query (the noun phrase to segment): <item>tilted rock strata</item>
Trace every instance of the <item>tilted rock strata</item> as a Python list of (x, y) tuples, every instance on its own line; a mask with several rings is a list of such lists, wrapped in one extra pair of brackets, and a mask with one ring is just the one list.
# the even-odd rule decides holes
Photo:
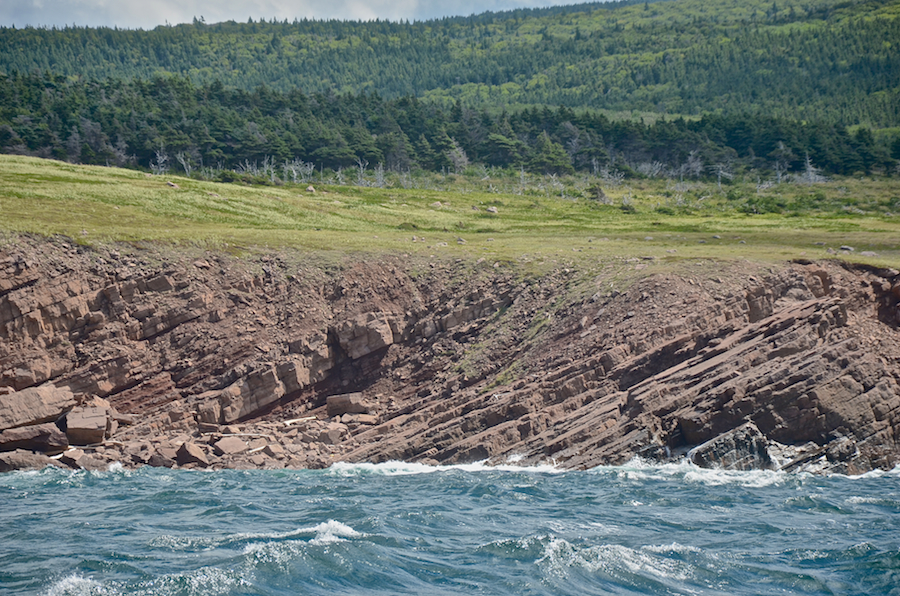
[[(772, 467), (858, 472), (894, 466), (900, 459), (900, 314), (900, 280), (896, 271), (845, 267), (838, 263), (787, 264), (770, 272), (743, 262), (676, 276), (622, 259), (585, 272), (563, 267), (523, 281), (508, 269), (474, 261), (345, 260), (338, 266), (312, 266), (295, 253), (261, 254), (239, 259), (220, 254), (170, 254), (164, 247), (75, 247), (66, 241), (20, 238), (0, 253), (0, 450), (66, 451), (58, 460), (74, 467), (94, 467), (107, 460), (132, 465), (207, 467), (324, 467), (336, 461), (406, 460), (440, 463), (514, 459), (524, 463), (551, 462), (577, 468), (622, 463), (635, 456), (659, 459), (678, 458), (702, 443), (716, 448), (691, 452), (697, 464), (748, 467)], [(623, 294), (608, 289), (608, 279), (629, 270), (635, 280)], [(12, 454), (11, 461), (39, 461)]]

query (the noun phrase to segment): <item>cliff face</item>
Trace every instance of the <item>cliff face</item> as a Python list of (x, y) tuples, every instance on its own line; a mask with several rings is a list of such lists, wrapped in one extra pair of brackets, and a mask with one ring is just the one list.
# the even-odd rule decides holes
[[(502, 263), (382, 257), (334, 260), (291, 252), (243, 256), (135, 245), (87, 249), (59, 239), (16, 238), (0, 252), (0, 444), (0, 468), (40, 464), (44, 459), (14, 449), (63, 454), (61, 461), (79, 468), (109, 463), (223, 467), (323, 467), (335, 461), (409, 460), (443, 464), (487, 459), (579, 467), (622, 463), (636, 455), (657, 460), (689, 455), (701, 465), (801, 468), (858, 473), (900, 462), (900, 273), (826, 262), (764, 267), (748, 264), (689, 264), (674, 268), (638, 260), (592, 263), (593, 271), (565, 267), (529, 277)], [(609, 288), (624, 277), (632, 280), (621, 294)]]

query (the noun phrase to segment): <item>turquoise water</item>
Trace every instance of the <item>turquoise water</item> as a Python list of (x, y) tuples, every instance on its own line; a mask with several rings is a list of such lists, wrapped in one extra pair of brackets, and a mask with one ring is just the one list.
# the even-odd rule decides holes
[(700, 470), (686, 464), (658, 466), (635, 464), (581, 472), (474, 466), (435, 468), (408, 464), (340, 465), (321, 471), (184, 471), (146, 468), (137, 471), (71, 472), (52, 469), (0, 475), (0, 594), (184, 595), (257, 594), (728, 594), (900, 594), (900, 470), (851, 478), (756, 472), (732, 473)]

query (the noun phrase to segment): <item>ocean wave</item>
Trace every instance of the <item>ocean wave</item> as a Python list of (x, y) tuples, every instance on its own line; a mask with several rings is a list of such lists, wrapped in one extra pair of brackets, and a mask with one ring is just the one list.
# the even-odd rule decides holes
[(134, 584), (127, 584), (113, 581), (105, 583), (98, 582), (91, 577), (85, 577), (79, 574), (73, 574), (57, 581), (45, 591), (40, 596), (138, 596), (167, 596), (174, 594), (189, 596), (205, 596), (228, 593), (238, 588), (253, 585), (238, 572), (211, 568), (204, 568), (192, 572), (165, 575), (155, 579)]
[(590, 573), (600, 573), (611, 578), (633, 584), (643, 582), (635, 581), (641, 578), (683, 582), (694, 578), (694, 570), (691, 564), (677, 559), (662, 556), (674, 552), (700, 553), (699, 549), (695, 550), (673, 551), (673, 548), (661, 547), (665, 550), (634, 549), (626, 546), (613, 544), (582, 547), (574, 545), (565, 539), (553, 538), (546, 545), (536, 564), (545, 567), (548, 573), (556, 575), (565, 575), (570, 568), (580, 568)]
[(41, 596), (102, 596), (116, 594), (116, 592), (109, 589), (91, 578), (86, 578), (78, 574), (72, 574), (56, 582), (47, 590), (41, 593)]
[(879, 507), (883, 507), (896, 510), (900, 510), (900, 500), (893, 498), (869, 496), (853, 496), (844, 500), (845, 505), (874, 505)]

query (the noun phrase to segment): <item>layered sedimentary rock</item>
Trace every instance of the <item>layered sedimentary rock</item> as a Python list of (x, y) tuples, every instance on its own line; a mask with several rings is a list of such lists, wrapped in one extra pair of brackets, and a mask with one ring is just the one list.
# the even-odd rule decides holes
[[(303, 253), (252, 253), (241, 258), (151, 246), (79, 247), (64, 239), (17, 238), (0, 252), (0, 434), (29, 427), (35, 443), (0, 440), (0, 450), (31, 449), (53, 452), (78, 444), (59, 459), (76, 468), (111, 460), (133, 465), (220, 467), (324, 467), (336, 461), (410, 460), (446, 464), (487, 459), (581, 467), (623, 463), (635, 456), (662, 460), (690, 455), (698, 465), (830, 470), (852, 473), (894, 466), (900, 459), (900, 276), (899, 272), (827, 262), (786, 263), (779, 267), (737, 263), (671, 265), (644, 259), (583, 260), (526, 276), (514, 266), (477, 259), (348, 258), (338, 266), (317, 266)], [(62, 434), (41, 434), (40, 425), (50, 424)]]

